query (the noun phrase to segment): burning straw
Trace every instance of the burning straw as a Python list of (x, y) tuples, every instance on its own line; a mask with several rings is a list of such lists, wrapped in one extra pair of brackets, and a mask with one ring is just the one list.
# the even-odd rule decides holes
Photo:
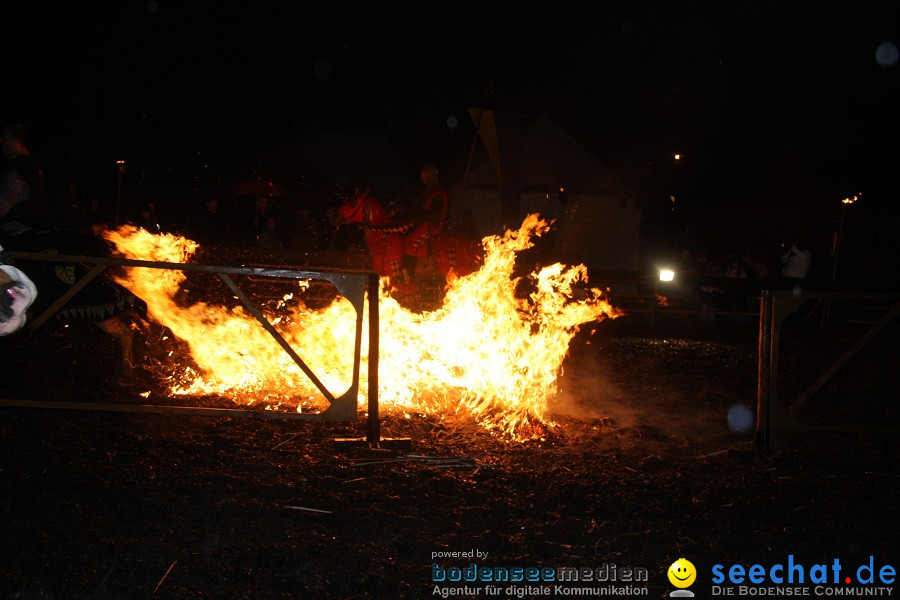
[[(623, 314), (607, 302), (599, 289), (589, 287), (586, 267), (554, 264), (527, 275), (531, 291), (527, 298), (516, 292), (522, 282), (513, 276), (516, 254), (533, 246), (532, 238), (549, 230), (549, 223), (530, 214), (518, 230), (484, 238), (485, 261), (480, 271), (449, 281), (442, 307), (422, 314), (408, 310), (382, 290), (380, 300), (379, 400), (385, 409), (425, 413), (447, 418), (472, 416), (484, 427), (518, 439), (536, 436), (536, 432), (555, 425), (548, 419), (548, 403), (554, 396), (570, 342), (581, 326)], [(230, 308), (199, 302), (185, 306), (176, 300), (185, 278), (184, 272), (129, 267), (119, 282), (147, 302), (149, 315), (186, 343), (199, 370), (184, 368), (169, 383), (171, 394), (216, 394), (272, 405), (315, 405), (318, 391), (262, 327), (240, 307)], [(355, 310), (349, 302), (339, 296), (325, 308), (313, 309), (303, 304), (302, 286), (262, 312), (331, 391), (345, 391), (351, 382)], [(128, 226), (103, 233), (126, 258), (170, 262), (188, 262), (198, 244), (170, 234), (156, 235)], [(360, 390), (366, 390), (366, 372)], [(363, 366), (368, 352), (363, 346)]]

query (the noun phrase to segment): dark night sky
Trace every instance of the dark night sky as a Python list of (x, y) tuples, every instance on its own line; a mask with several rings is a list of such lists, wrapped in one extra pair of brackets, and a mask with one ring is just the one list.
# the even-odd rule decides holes
[[(865, 191), (883, 199), (896, 197), (900, 93), (900, 65), (878, 64), (875, 53), (883, 41), (900, 42), (900, 2), (851, 3), (830, 9), (813, 2), (445, 3), (419, 1), (329, 4), (256, 2), (189, 2), (129, 0), (106, 5), (33, 3), (6, 15), (3, 119), (25, 121), (34, 130), (33, 152), (82, 162), (94, 153), (125, 154), (132, 160), (167, 161), (181, 150), (222, 156), (235, 168), (261, 161), (316, 130), (386, 132), (415, 161), (420, 155), (457, 162), (467, 155), (473, 131), (464, 108), (482, 103), (487, 82), (493, 81), (493, 105), (512, 107), (528, 117), (547, 112), (601, 159), (637, 185), (670, 175), (672, 152), (686, 155), (681, 168), (695, 195), (712, 201), (740, 194), (791, 149), (836, 190)], [(457, 129), (446, 126), (450, 115), (460, 119)]]

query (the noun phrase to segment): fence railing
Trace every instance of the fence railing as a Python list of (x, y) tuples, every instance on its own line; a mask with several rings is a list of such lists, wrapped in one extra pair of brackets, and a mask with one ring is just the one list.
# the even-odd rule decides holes
[[(900, 293), (876, 293), (854, 292), (764, 290), (761, 299), (759, 317), (758, 375), (757, 396), (756, 440), (758, 451), (768, 451), (776, 435), (788, 432), (843, 432), (900, 433), (900, 426), (885, 424), (874, 426), (839, 424), (814, 424), (801, 419), (800, 412), (827, 383), (855, 356), (889, 325), (900, 311)], [(780, 347), (782, 328), (787, 318), (794, 314), (804, 305), (813, 300), (826, 306), (835, 301), (878, 301), (886, 307), (879, 318), (864, 332), (802, 392), (794, 398), (783, 399), (779, 394), (778, 377)]]
[[(26, 330), (13, 343), (20, 343), (40, 327), (109, 266), (172, 270), (216, 274), (229, 290), (290, 357), (328, 402), (328, 408), (319, 412), (295, 412), (271, 410), (244, 410), (182, 406), (109, 404), (64, 402), (33, 402), (0, 400), (0, 405), (128, 412), (148, 412), (229, 416), (244, 416), (272, 419), (299, 419), (333, 421), (354, 421), (357, 417), (360, 380), (364, 305), (368, 295), (368, 409), (366, 436), (368, 442), (377, 443), (380, 439), (378, 394), (379, 314), (379, 276), (368, 270), (317, 270), (286, 268), (202, 265), (104, 257), (92, 257), (39, 253), (9, 252), (13, 260), (93, 265), (88, 272), (38, 316), (31, 320)], [(322, 382), (235, 281), (235, 275), (284, 280), (326, 280), (352, 304), (356, 312), (351, 386), (342, 394), (336, 397)]]

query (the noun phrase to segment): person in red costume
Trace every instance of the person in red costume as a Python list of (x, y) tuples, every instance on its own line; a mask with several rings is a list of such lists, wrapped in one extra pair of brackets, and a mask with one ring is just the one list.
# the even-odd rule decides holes
[(440, 180), (437, 167), (431, 163), (421, 168), (420, 177), (424, 186), (420, 195), (420, 200), (414, 215), (415, 226), (407, 240), (407, 253), (413, 256), (420, 257), (428, 255), (428, 244), (445, 228), (449, 213), (449, 194)]
[(372, 267), (381, 277), (390, 277), (395, 286), (406, 282), (408, 277), (403, 271), (402, 259), (403, 253), (403, 236), (409, 228), (409, 224), (394, 225), (392, 217), (372, 194), (370, 188), (363, 191), (357, 190), (355, 198), (337, 209), (336, 214), (339, 223), (355, 223), (363, 226), (363, 233), (372, 261)]

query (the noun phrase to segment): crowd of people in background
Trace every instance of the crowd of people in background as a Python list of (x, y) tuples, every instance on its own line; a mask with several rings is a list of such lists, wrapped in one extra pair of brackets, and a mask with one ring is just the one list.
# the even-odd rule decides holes
[(758, 309), (757, 301), (760, 289), (783, 289), (799, 291), (809, 278), (813, 254), (807, 243), (798, 239), (774, 249), (765, 258), (758, 258), (745, 251), (722, 251), (714, 253), (705, 248), (684, 248), (680, 253), (677, 270), (682, 289), (688, 291), (695, 307), (709, 313), (701, 316), (701, 321), (713, 321), (716, 314), (733, 313), (733, 318), (741, 318), (741, 313), (755, 313)]
[[(114, 198), (91, 189), (86, 180), (71, 173), (46, 173), (28, 148), (28, 129), (19, 123), (4, 126), (0, 140), (5, 158), (0, 186), (0, 236), (9, 248), (40, 251), (53, 245), (53, 235), (72, 232), (89, 235), (98, 226), (111, 228), (129, 224), (156, 234), (173, 233), (196, 241), (202, 245), (239, 249), (262, 260), (309, 265), (318, 253), (365, 253), (358, 228), (336, 226), (330, 214), (353, 190), (329, 182), (298, 197), (285, 194), (269, 196), (264, 185), (257, 194), (236, 194), (227, 182), (212, 188), (191, 190), (191, 198), (172, 198), (152, 193), (141, 187), (122, 185), (121, 177)], [(418, 193), (410, 190), (405, 198), (390, 198), (405, 216), (421, 226), (423, 245), (431, 235), (451, 226), (476, 237), (471, 213), (460, 223), (451, 223), (448, 192), (439, 178), (437, 165), (427, 164), (422, 166), (420, 175), (422, 186)]]
[[(128, 223), (154, 233), (173, 233), (193, 239), (203, 246), (219, 246), (249, 250), (268, 260), (311, 266), (318, 253), (339, 252), (366, 253), (359, 229), (337, 227), (330, 213), (354, 191), (331, 184), (298, 196), (236, 195), (225, 185), (195, 191), (188, 201), (183, 197), (174, 201), (136, 188), (114, 198), (96, 193), (71, 173), (45, 173), (39, 161), (30, 152), (27, 127), (20, 124), (7, 124), (0, 135), (0, 144), (5, 160), (0, 176), (0, 240), (6, 248), (39, 250), (48, 246), (53, 232), (90, 232), (97, 226), (113, 227)], [(683, 281), (691, 281), (696, 305), (717, 310), (752, 311), (760, 284), (791, 290), (811, 278), (813, 264), (830, 261), (830, 256), (814, 256), (808, 240), (793, 239), (760, 259), (740, 250), (715, 252), (704, 247), (684, 248), (679, 259), (678, 276)], [(469, 210), (451, 219), (450, 197), (434, 164), (425, 164), (420, 168), (421, 189), (405, 198), (390, 197), (387, 203), (398, 204), (399, 212), (418, 224), (423, 240), (445, 229), (460, 232), (478, 241), (482, 236), (474, 227), (474, 216)]]

